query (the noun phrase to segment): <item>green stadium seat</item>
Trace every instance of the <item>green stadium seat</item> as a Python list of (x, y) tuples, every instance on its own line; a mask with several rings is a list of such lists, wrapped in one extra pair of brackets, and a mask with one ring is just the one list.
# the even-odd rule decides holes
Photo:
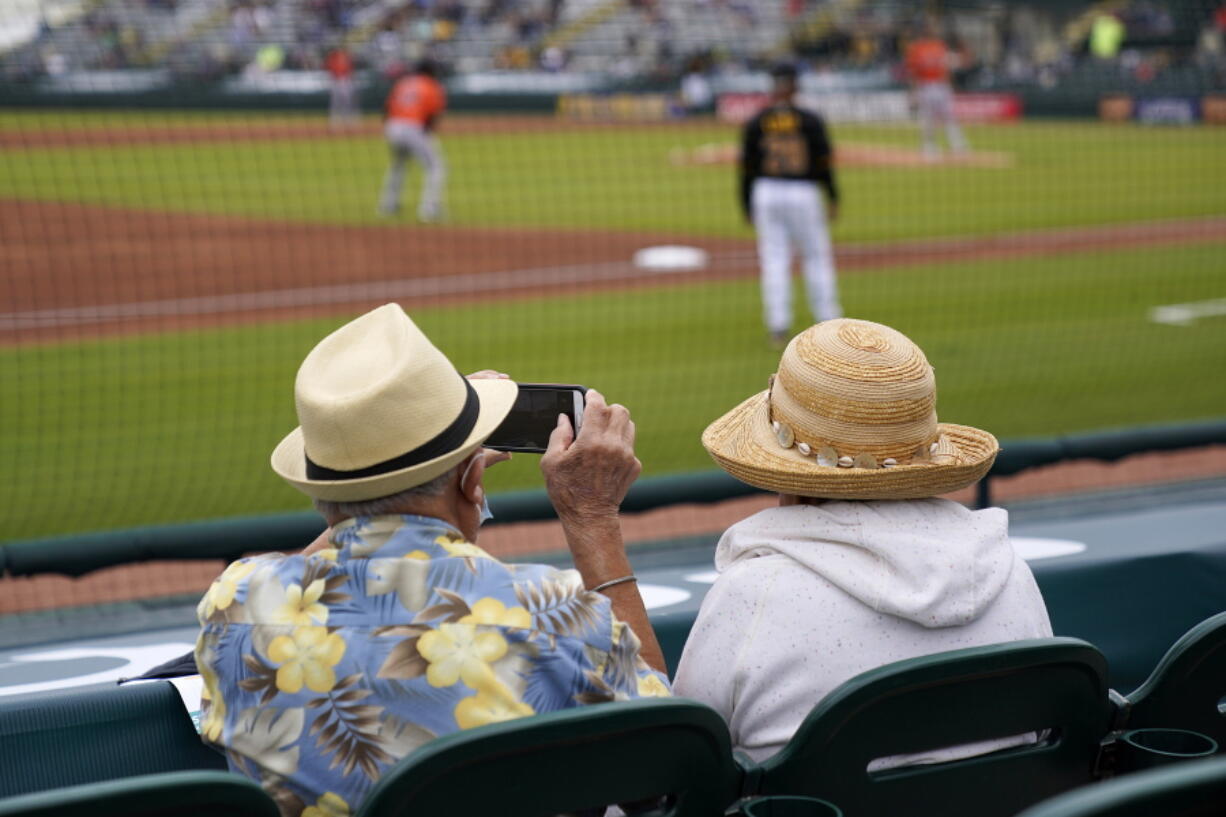
[[(1100, 744), (1110, 728), (1113, 706), (1109, 703), (1106, 660), (1094, 646), (1075, 638), (1029, 640), (941, 653), (894, 663), (862, 674), (844, 683), (816, 706), (781, 753), (746, 771), (752, 789), (761, 794), (791, 794), (827, 798), (849, 815), (933, 814), (943, 817), (1005, 817), (1050, 796), (1092, 781)], [(1043, 735), (1039, 742), (949, 762), (867, 771), (875, 759), (1030, 733)]]
[(717, 712), (699, 703), (682, 699), (642, 699), (569, 709), (466, 730), (435, 739), (408, 756), (376, 784), (358, 811), (359, 817), (403, 817), (442, 814), (468, 815), (533, 816), (578, 812), (608, 804), (641, 802), (667, 796), (668, 803), (652, 817), (718, 817), (739, 795), (740, 774), (732, 754), (728, 730)]
[(273, 800), (256, 784), (236, 774), (214, 771), (191, 771), (138, 776), (124, 779), (75, 786), (0, 799), (0, 817), (280, 817)]
[(202, 743), (176, 690), (168, 681), (57, 693), (15, 696), (0, 700), (0, 797), (134, 776), (186, 770), (226, 770), (225, 758)]
[(1226, 761), (1221, 758), (1183, 763), (1129, 775), (1060, 795), (1024, 811), (1019, 817), (1221, 817), (1226, 814)]
[(1222, 708), (1226, 692), (1226, 613), (1221, 613), (1198, 624), (1177, 640), (1159, 662), (1147, 680), (1126, 698), (1131, 706), (1127, 721), (1128, 728), (1178, 728), (1199, 732), (1213, 738), (1221, 749), (1226, 748), (1226, 715)]

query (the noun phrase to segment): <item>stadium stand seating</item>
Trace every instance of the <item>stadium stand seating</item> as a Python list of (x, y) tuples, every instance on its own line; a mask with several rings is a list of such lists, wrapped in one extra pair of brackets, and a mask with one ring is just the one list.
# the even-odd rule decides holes
[[(748, 770), (747, 789), (767, 794), (799, 794), (827, 798), (849, 814), (916, 814), (916, 804), (925, 804), (922, 812), (945, 817), (1011, 815), (1041, 799), (1092, 781), (1101, 738), (1107, 734), (1113, 710), (1108, 697), (1106, 660), (1094, 646), (1076, 639), (1055, 638), (979, 647), (910, 659), (866, 672), (839, 687), (816, 706), (781, 753)], [(869, 772), (869, 763), (880, 758), (1029, 733), (1044, 735), (1039, 742), (960, 760)]]
[(467, 814), (532, 815), (555, 814), (609, 804), (646, 801), (665, 796), (668, 804), (655, 814), (670, 817), (722, 814), (738, 795), (740, 775), (731, 750), (728, 729), (715, 711), (696, 702), (674, 699), (646, 699), (560, 711), (458, 732), (432, 741), (385, 775), (369, 794), (358, 813), (362, 817), (391, 817), (426, 814)]
[[(1009, 815), (1097, 779), (1177, 757), (1161, 753), (1131, 764), (1125, 729), (1200, 731), (1223, 743), (1224, 718), (1220, 706), (1226, 675), (1226, 618), (1226, 612), (1196, 625), (1172, 646), (1146, 682), (1128, 697), (1108, 691), (1106, 660), (1094, 646), (1073, 638), (1038, 639), (923, 656), (874, 669), (848, 681), (817, 705), (782, 752), (759, 764), (733, 754), (727, 726), (713, 709), (685, 699), (650, 699), (578, 708), (468, 730), (431, 741), (384, 776), (361, 807), (363, 817), (434, 813), (546, 814), (665, 798), (661, 815), (718, 815), (742, 798), (822, 798), (848, 813), (912, 813), (956, 815)], [(274, 814), (276, 808), (258, 786), (225, 771), (224, 758), (202, 744), (173, 685), (161, 682), (0, 699), (0, 816), (45, 814), (142, 815), (207, 813)], [(1165, 777), (1142, 771), (1125, 775), (1135, 786), (1091, 786), (1084, 797), (1055, 798), (1026, 817), (1155, 814), (1143, 805), (1172, 802), (1172, 815), (1221, 813), (1177, 810), (1196, 799), (1188, 792), (1217, 793), (1226, 783), (1226, 766), (1186, 761)], [(942, 763), (870, 770), (873, 760), (1027, 733), (1038, 734), (1038, 742)]]
[(1226, 695), (1226, 613), (1221, 613), (1198, 624), (1176, 641), (1159, 662), (1147, 680), (1126, 697), (1131, 708), (1125, 724), (1130, 728), (1175, 728), (1193, 730), (1207, 735), (1219, 744), (1219, 752), (1226, 743), (1226, 715), (1221, 707)]
[(1023, 812), (1017, 817), (1217, 817), (1226, 813), (1226, 760), (1215, 758), (1207, 760), (1196, 761), (1131, 775), (1084, 788), (1055, 797)]
[(188, 771), (163, 774), (145, 775), (112, 781), (75, 786), (0, 800), (0, 817), (214, 817), (221, 814), (230, 817), (278, 817), (279, 813), (273, 801), (254, 782), (228, 772), (206, 771)]
[(103, 689), (90, 689), (57, 694), (36, 694), (0, 699), (0, 798), (63, 787), (173, 771), (225, 770), (224, 757), (202, 744), (175, 688), (168, 681)]

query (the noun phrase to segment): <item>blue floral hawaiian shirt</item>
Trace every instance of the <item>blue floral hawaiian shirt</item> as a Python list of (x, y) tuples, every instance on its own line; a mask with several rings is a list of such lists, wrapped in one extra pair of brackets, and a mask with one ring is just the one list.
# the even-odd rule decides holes
[(212, 585), (197, 608), (202, 628), (195, 654), (203, 680), (203, 738), (225, 749), (232, 768), (262, 783), (288, 817), (339, 817), (350, 814), (386, 769), (433, 737), (476, 726), (590, 703), (670, 694), (665, 677), (649, 669), (639, 655), (640, 642), (628, 625), (615, 619), (605, 596), (585, 590), (577, 571), (497, 561), (441, 520), (415, 516), (387, 516), (348, 520), (334, 527), (331, 547), (311, 556), (268, 554), (234, 561)]

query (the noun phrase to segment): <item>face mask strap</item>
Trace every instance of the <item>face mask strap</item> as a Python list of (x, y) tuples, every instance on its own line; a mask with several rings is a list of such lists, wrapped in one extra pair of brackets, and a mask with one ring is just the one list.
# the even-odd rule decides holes
[[(480, 519), (479, 524), (483, 523), (494, 517), (489, 507), (488, 495), (483, 486), (481, 486), (481, 501), (478, 503), (473, 503), (478, 507)], [(477, 454), (472, 457), (461, 476), (461, 490), (463, 490), (463, 486), (471, 469), (476, 463), (478, 457), (484, 457), (483, 449), (478, 449)]]

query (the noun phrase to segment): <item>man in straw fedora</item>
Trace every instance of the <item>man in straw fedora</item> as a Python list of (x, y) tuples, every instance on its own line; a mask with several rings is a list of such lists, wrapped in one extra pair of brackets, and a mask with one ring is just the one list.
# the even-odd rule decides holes
[[(984, 430), (937, 422), (934, 373), (922, 351), (899, 331), (863, 320), (839, 319), (816, 324), (791, 340), (767, 389), (740, 404), (706, 428), (701, 441), (718, 464), (738, 479), (779, 495), (779, 504), (732, 525), (718, 543), (715, 556), (718, 578), (704, 600), (675, 675), (674, 692), (709, 703), (728, 720), (735, 747), (759, 761), (779, 751), (812, 708), (839, 684), (866, 670), (906, 658), (965, 647), (1052, 635), (1046, 608), (1031, 572), (1010, 544), (1004, 509), (973, 511), (939, 496), (975, 483), (988, 471), (999, 449), (996, 439)], [(951, 759), (1022, 742), (1021, 737), (894, 760), (911, 763)]]
[(579, 433), (561, 416), (542, 461), (547, 489), (565, 531), (576, 569), (501, 563), (474, 544), (488, 510), (482, 481), (487, 464), (505, 457), (482, 447), (516, 400), (517, 385), (502, 375), (463, 378), (398, 305), (388, 303), (329, 334), (309, 353), (297, 373), (295, 395), (299, 425), (272, 452), (272, 470), (311, 498), (330, 526), (324, 537), (298, 555), (271, 554), (237, 560), (215, 581), (197, 609), (202, 626), (195, 657), (204, 682), (202, 737), (226, 750), (232, 768), (262, 782), (286, 815), (351, 813), (382, 774), (407, 753), (436, 736), (480, 725), (599, 701), (668, 694), (664, 663), (622, 546), (617, 509), (641, 467), (633, 452), (635, 429), (627, 411), (590, 390)]

